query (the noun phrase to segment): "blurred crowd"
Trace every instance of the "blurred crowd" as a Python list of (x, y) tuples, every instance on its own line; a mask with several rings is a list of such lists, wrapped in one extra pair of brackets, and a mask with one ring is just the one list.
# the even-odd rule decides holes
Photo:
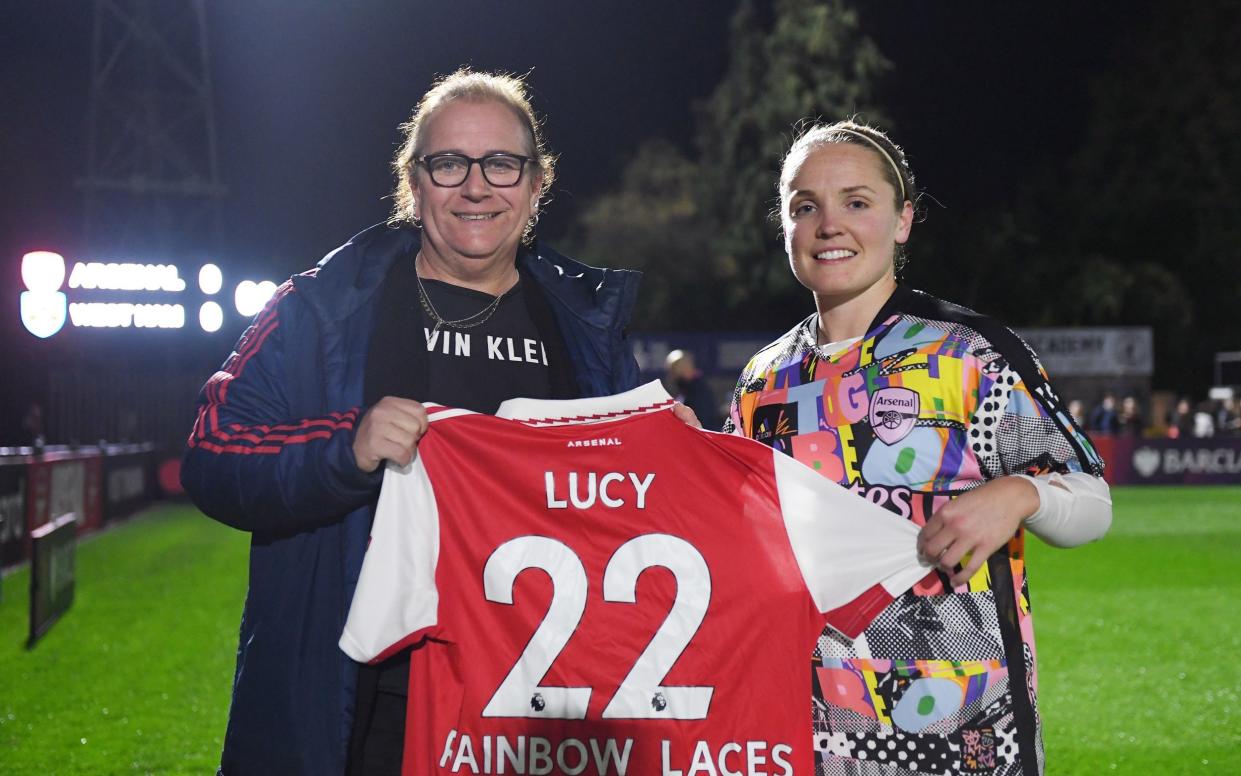
[(1195, 402), (1187, 397), (1181, 397), (1160, 417), (1156, 417), (1142, 406), (1136, 397), (1127, 394), (1118, 403), (1114, 394), (1105, 393), (1097, 404), (1087, 409), (1081, 399), (1071, 399), (1068, 404), (1069, 412), (1079, 424), (1091, 433), (1108, 435), (1180, 438), (1203, 438), (1221, 436), (1241, 436), (1241, 415), (1236, 397), (1221, 399), (1206, 399)]

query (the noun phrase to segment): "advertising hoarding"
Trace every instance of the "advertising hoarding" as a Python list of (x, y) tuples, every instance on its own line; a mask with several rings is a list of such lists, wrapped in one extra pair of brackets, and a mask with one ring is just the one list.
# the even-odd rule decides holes
[(1153, 334), (1151, 327), (1136, 326), (1132, 327), (1060, 327), (1019, 329), (1018, 334), (1036, 351), (1044, 368), (1054, 377), (1103, 376), (1151, 376), (1154, 365)]
[(1106, 463), (1105, 477), (1109, 483), (1118, 485), (1221, 484), (1241, 484), (1241, 437), (1218, 437), (1175, 439), (1149, 439), (1145, 438), (1096, 436), (1091, 438)]
[(24, 467), (17, 465), (0, 465), (0, 566), (7, 566), (22, 560), (25, 554), (23, 545), (26, 533), (26, 521), (25, 498), (26, 488)]
[(30, 585), (30, 626), (27, 647), (32, 647), (71, 606), (74, 596), (77, 515), (69, 512), (31, 532), (32, 550)]

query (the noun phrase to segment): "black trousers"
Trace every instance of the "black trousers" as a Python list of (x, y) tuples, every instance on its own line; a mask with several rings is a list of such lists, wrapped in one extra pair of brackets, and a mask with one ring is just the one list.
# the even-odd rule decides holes
[(380, 685), (381, 667), (362, 666), (359, 673), (357, 701), (351, 740), (347, 772), (348, 776), (400, 776), (405, 728), (407, 696), (388, 691)]

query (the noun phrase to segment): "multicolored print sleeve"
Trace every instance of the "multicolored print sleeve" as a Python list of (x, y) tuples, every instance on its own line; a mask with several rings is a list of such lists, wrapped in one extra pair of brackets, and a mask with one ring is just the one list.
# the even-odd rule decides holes
[(753, 357), (743, 370), (734, 389), (727, 416), (721, 429), (725, 433), (743, 436), (748, 436), (746, 425), (746, 418), (752, 415), (753, 408), (743, 406), (747, 396), (747, 387), (748, 383), (753, 380), (754, 372), (754, 359)]
[(733, 397), (730, 403), (728, 414), (724, 421), (722, 430), (725, 433), (745, 436), (743, 428), (744, 426), (741, 411), (742, 384), (739, 382), (734, 390)]
[(723, 432), (752, 438), (751, 422), (759, 399), (758, 395), (767, 385), (777, 367), (800, 353), (808, 336), (807, 332), (813, 315), (799, 323), (792, 329), (754, 355), (742, 370), (734, 390), (727, 417), (722, 428)]
[(1004, 354), (993, 346), (982, 348), (973, 354), (984, 364), (979, 386), (979, 404), (970, 424), (970, 442), (987, 478), (1010, 474), (1039, 474), (1081, 471), (1101, 476), (1103, 464), (1090, 441), (1065, 409), (1033, 352), (1014, 334), (1008, 332), (1020, 349), (1009, 346)]

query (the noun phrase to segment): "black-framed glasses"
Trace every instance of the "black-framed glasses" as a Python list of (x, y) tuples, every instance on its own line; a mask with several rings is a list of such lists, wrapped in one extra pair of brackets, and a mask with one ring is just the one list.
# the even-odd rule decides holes
[(415, 161), (427, 170), (434, 185), (442, 187), (453, 187), (462, 186), (468, 177), (471, 166), (477, 162), (487, 183), (496, 187), (512, 187), (520, 183), (527, 163), (534, 160), (530, 157), (506, 153), (493, 153), (476, 158), (457, 153), (446, 152), (426, 155)]

